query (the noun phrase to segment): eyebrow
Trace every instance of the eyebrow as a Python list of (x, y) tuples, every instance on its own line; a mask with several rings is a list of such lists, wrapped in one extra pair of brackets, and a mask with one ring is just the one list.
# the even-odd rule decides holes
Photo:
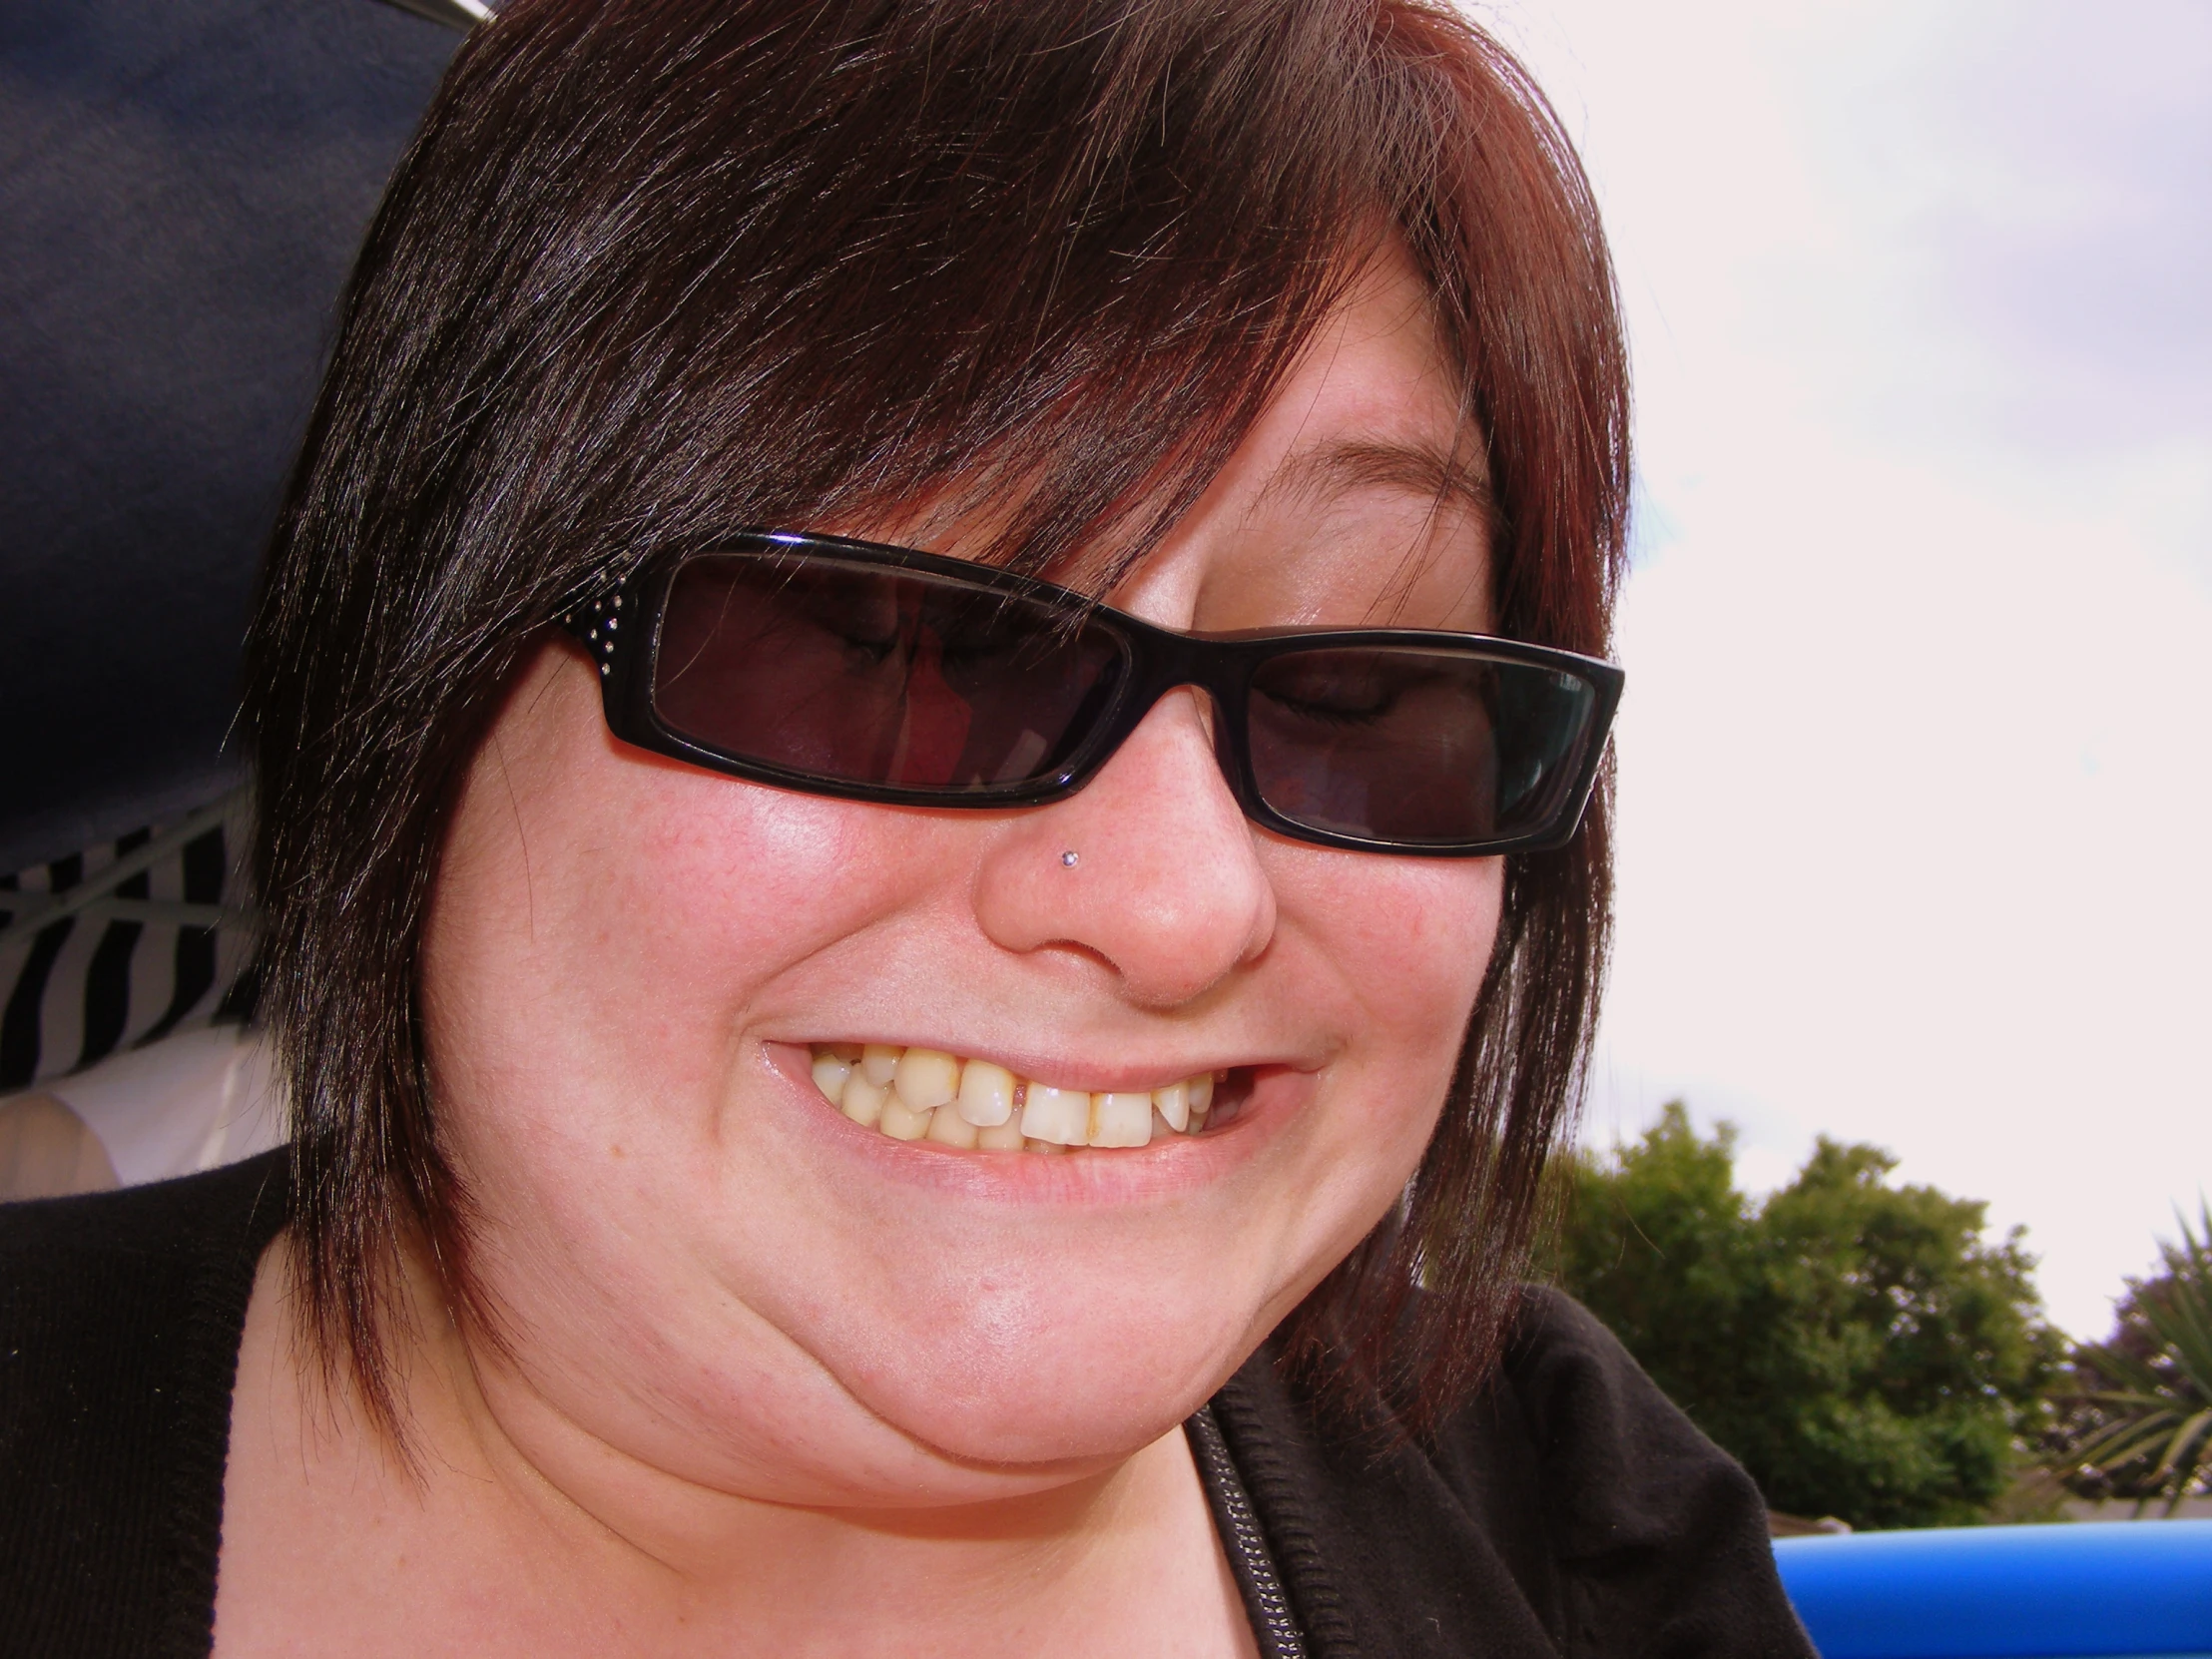
[(1430, 498), (1438, 509), (1450, 504), (1474, 512), (1487, 527), (1495, 528), (1499, 516), (1495, 495), (1480, 457), (1470, 459), (1458, 451), (1419, 443), (1350, 439), (1328, 442), (1284, 460), (1261, 492), (1263, 502), (1282, 497), (1321, 499), (1368, 487), (1397, 488)]

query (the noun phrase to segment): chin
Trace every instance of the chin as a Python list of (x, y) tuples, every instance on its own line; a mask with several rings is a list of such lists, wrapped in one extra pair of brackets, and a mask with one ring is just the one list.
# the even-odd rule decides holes
[(988, 1464), (1053, 1464), (1122, 1458), (1158, 1438), (1204, 1402), (1255, 1344), (1255, 1309), (1193, 1293), (1173, 1307), (1158, 1278), (1119, 1295), (1102, 1287), (1095, 1275), (1073, 1274), (1057, 1285), (1042, 1275), (1011, 1272), (967, 1278), (957, 1299), (917, 1296), (887, 1322), (885, 1340), (822, 1355), (857, 1402), (900, 1432), (955, 1461)]

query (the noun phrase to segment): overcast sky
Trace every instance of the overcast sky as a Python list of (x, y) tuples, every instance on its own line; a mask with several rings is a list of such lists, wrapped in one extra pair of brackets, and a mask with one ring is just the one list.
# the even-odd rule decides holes
[(2212, 1181), (2212, 7), (2199, 0), (2134, 0), (2099, 8), (2031, 0), (1500, 0), (1477, 13), (1527, 57), (1585, 153), (1615, 242), (1638, 371), (1640, 503), (1636, 568), (1624, 596), (1620, 937), (1589, 1137), (1637, 1133), (1673, 1095), (1742, 1129), (1741, 1179), (1757, 1190), (1785, 1181), (1820, 1133), (1889, 1147), (1909, 1179), (1987, 1201), (1996, 1224), (2025, 1223), (2051, 1315), (2077, 1337), (2105, 1334), (2111, 1298)]

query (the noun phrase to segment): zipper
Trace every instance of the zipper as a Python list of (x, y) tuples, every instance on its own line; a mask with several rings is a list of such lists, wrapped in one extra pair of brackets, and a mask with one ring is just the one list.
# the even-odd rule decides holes
[(1306, 1659), (1306, 1647), (1251, 1501), (1209, 1403), (1187, 1418), (1185, 1427), (1214, 1511), (1217, 1529), (1245, 1600), (1262, 1659)]

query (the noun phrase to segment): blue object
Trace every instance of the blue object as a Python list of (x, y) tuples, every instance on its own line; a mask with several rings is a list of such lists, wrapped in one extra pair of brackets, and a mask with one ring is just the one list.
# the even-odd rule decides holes
[(2212, 1520), (2137, 1521), (1911, 1530), (1783, 1539), (1775, 1543), (1776, 1557), (1787, 1591), (1825, 1659), (2089, 1659), (2093, 1656), (2212, 1656)]
[(52, 0), (0, 5), (0, 527), (7, 628), (0, 664), (0, 873), (61, 856), (207, 804), (238, 781), (239, 756), (223, 749), (237, 711), (243, 637), (257, 569), (304, 423), (355, 247), (460, 35), (368, 0)]

